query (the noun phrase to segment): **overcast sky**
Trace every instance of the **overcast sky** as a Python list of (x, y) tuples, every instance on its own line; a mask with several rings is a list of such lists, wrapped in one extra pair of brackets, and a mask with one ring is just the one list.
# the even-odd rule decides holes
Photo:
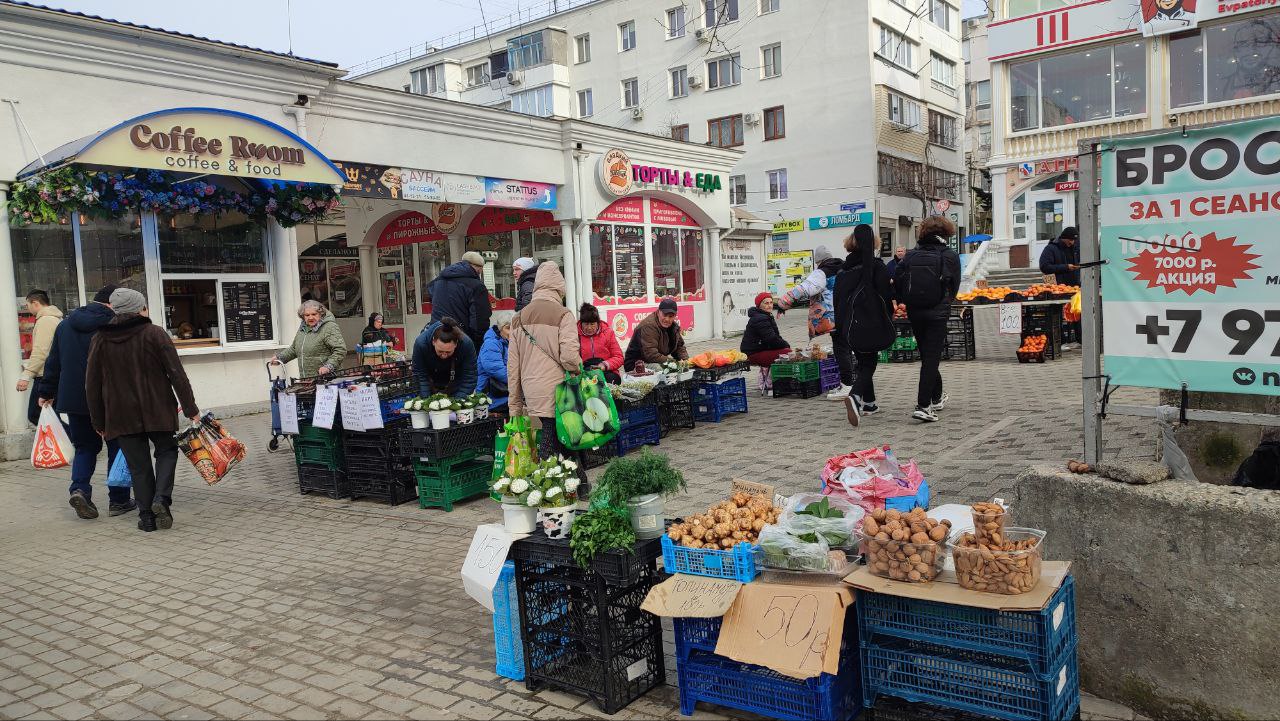
[[(494, 23), (520, 9), (547, 7), (547, 0), (365, 0), (353, 3), (346, 0), (292, 0), (293, 53), (304, 57), (334, 62), (347, 67), (482, 24), (481, 4), (489, 22)], [(30, 0), (35, 3), (282, 52), (289, 51), (287, 0), (223, 0), (201, 3), (180, 0)], [(965, 17), (982, 11), (983, 0), (962, 0)]]

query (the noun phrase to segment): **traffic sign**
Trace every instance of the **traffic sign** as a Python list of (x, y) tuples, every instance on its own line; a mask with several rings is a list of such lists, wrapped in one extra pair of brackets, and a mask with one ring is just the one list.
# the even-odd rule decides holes
[(947, 199), (940, 199), (934, 202), (935, 211), (939, 214), (944, 214), (951, 206), (951, 201)]

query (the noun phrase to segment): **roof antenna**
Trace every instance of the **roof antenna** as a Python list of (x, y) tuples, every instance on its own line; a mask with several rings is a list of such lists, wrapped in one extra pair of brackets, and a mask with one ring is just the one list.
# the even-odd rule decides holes
[(35, 151), (42, 165), (47, 165), (47, 162), (31, 134), (18, 108), (20, 101), (16, 99), (8, 98), (0, 98), (0, 102), (9, 104), (23, 131), (32, 147)]
[(291, 57), (293, 56), (292, 35), (292, 23), (291, 0), (286, 0), (287, 4), (287, 17), (288, 39), (288, 53)]

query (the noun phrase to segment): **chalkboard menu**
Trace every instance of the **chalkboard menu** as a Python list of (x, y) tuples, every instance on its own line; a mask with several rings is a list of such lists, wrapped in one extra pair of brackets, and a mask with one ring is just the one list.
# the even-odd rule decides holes
[(260, 341), (267, 341), (273, 339), (272, 315), (270, 285), (268, 282), (222, 282), (224, 314), (226, 325), (225, 340), (229, 343)]
[(646, 243), (643, 226), (615, 226), (614, 248), (617, 279), (617, 294), (620, 300), (647, 298), (645, 251)]

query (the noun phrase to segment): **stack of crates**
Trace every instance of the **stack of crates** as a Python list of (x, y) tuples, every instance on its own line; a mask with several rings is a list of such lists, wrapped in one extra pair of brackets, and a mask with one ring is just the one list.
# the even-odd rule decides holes
[(656, 565), (660, 547), (658, 539), (639, 540), (633, 548), (598, 553), (586, 571), (575, 563), (567, 540), (552, 540), (541, 534), (534, 534), (512, 544), (525, 662), (525, 683), (531, 693), (547, 687), (592, 699), (604, 714), (614, 714), (667, 679), (660, 618), (639, 609), (651, 588), (663, 578)]
[(895, 363), (906, 363), (920, 361), (917, 341), (914, 337), (914, 330), (908, 318), (894, 318), (893, 321), (896, 337), (888, 351), (888, 362)]
[(489, 417), (464, 425), (452, 425), (445, 430), (403, 428), (399, 440), (400, 453), (411, 460), (412, 472), (410, 477), (421, 508), (442, 508), (448, 513), (456, 502), (487, 494), (494, 464), (493, 457), (494, 440), (502, 423), (495, 417)]
[(947, 321), (947, 336), (942, 358), (943, 360), (964, 361), (971, 361), (976, 359), (976, 338), (972, 308), (964, 306), (954, 305)]
[(776, 362), (770, 367), (770, 376), (772, 381), (774, 397), (795, 396), (802, 398), (811, 398), (821, 394), (822, 390), (821, 370), (819, 361), (810, 360), (790, 363)]
[(841, 385), (839, 368), (837, 360), (833, 357), (829, 357), (818, 361), (819, 369), (820, 390), (823, 394), (837, 388)]
[(658, 445), (661, 437), (658, 413), (654, 395), (651, 393), (640, 400), (620, 403), (618, 407), (620, 422), (620, 431), (615, 440), (618, 457), (644, 445)]
[(494, 608), (493, 623), (496, 665), (495, 670), (497, 675), (516, 681), (524, 681), (525, 675), (523, 645), (519, 613), (518, 597), (515, 580), (515, 562), (507, 560), (504, 564), (493, 593)]
[(695, 381), (689, 380), (660, 386), (654, 389), (653, 394), (657, 406), (660, 436), (665, 438), (671, 430), (677, 428), (694, 429), (696, 421), (693, 411), (693, 400)]
[(299, 433), (292, 439), (299, 478), (299, 490), (301, 494), (321, 493), (336, 499), (350, 497), (350, 489), (346, 476), (345, 461), (340, 431), (320, 428), (304, 423), (299, 423)]
[(824, 673), (814, 678), (799, 680), (758, 665), (740, 663), (715, 654), (722, 618), (675, 618), (674, 622), (681, 714), (691, 716), (698, 702), (708, 702), (756, 714), (765, 718), (804, 721), (815, 719), (855, 719), (862, 710), (862, 689), (859, 681), (858, 644), (856, 615), (850, 609), (846, 615), (841, 647), (839, 671), (835, 675)]
[(399, 436), (401, 428), (408, 423), (408, 418), (385, 423), (384, 429), (361, 432), (343, 431), (343, 446), (352, 498), (366, 498), (395, 506), (416, 498), (417, 491), (412, 470), (400, 449)]
[(1022, 329), (1021, 336), (1023, 343), (1028, 336), (1045, 335), (1047, 340), (1044, 351), (1046, 360), (1054, 360), (1062, 357), (1063, 331), (1062, 304), (1053, 303), (1042, 305), (1031, 305), (1023, 304), (1022, 309)]
[(1076, 651), (1077, 641), (1073, 579), (1068, 575), (1042, 611), (1001, 611), (860, 591), (855, 606), (858, 618), (864, 706), (877, 709), (882, 699), (893, 698), (1006, 721), (1054, 721), (1072, 718), (1078, 711), (1080, 699)]
[(702, 382), (696, 385), (694, 393), (694, 416), (697, 421), (712, 422), (718, 423), (726, 416), (733, 413), (746, 413), (748, 409), (745, 378), (737, 377), (713, 383)]

